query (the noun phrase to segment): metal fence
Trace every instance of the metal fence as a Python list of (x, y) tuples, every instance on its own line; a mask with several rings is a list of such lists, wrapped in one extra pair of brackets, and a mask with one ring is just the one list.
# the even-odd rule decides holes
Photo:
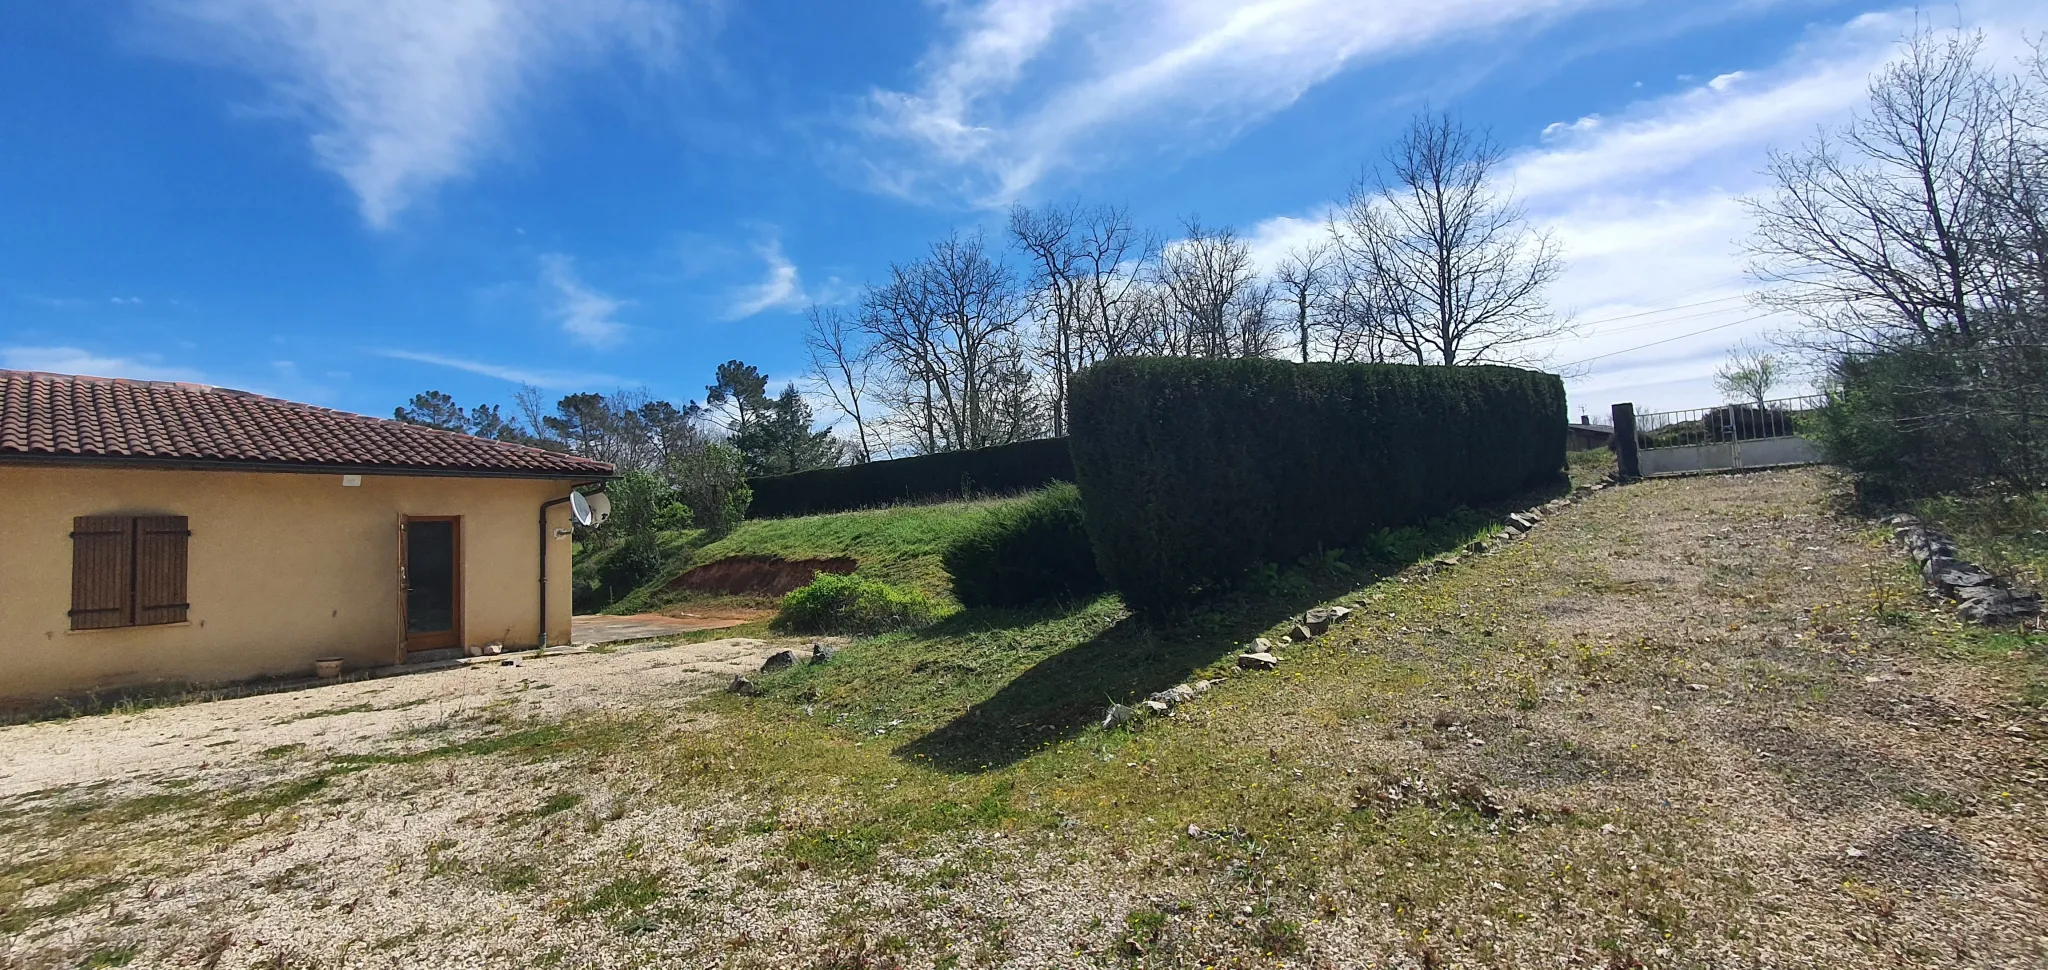
[(1768, 400), (1760, 404), (1728, 404), (1710, 408), (1636, 414), (1635, 421), (1639, 447), (1646, 450), (1799, 436), (1805, 426), (1826, 402), (1822, 394)]

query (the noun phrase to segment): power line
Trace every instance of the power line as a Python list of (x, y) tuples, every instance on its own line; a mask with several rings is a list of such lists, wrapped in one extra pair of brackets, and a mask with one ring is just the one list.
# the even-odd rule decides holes
[(1688, 304), (1667, 307), (1583, 322), (1579, 325), (1588, 327), (1601, 324), (1710, 305), (1748, 298), (1749, 294), (1745, 293)]
[(1661, 327), (1680, 322), (1720, 316), (1730, 311), (1724, 307), (1673, 317), (1656, 319), (1615, 328), (1588, 332), (1587, 335), (1608, 336), (1651, 328)]
[(1560, 368), (1571, 367), (1628, 353), (1723, 329), (1741, 324), (1769, 318), (1773, 313), (1765, 313), (1729, 322), (1623, 349), (1558, 365)]

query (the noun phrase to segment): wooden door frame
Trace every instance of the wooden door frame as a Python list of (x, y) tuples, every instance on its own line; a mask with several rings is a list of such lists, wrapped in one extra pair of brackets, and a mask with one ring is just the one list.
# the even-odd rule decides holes
[[(466, 574), (463, 550), (464, 544), (462, 515), (411, 515), (401, 515), (399, 550), (399, 632), (403, 650), (408, 653), (460, 647), (465, 644), (464, 599)], [(451, 591), (451, 625), (449, 630), (415, 636), (410, 632), (407, 605), (409, 577), (409, 527), (413, 522), (445, 521), (451, 523), (452, 586)]]

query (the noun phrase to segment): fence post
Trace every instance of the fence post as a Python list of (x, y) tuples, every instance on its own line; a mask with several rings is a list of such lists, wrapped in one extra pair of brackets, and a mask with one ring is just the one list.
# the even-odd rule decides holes
[(1613, 442), (1617, 458), (1618, 476), (1621, 481), (1631, 481), (1641, 478), (1640, 471), (1634, 407), (1632, 403), (1612, 404), (1611, 417), (1613, 428)]

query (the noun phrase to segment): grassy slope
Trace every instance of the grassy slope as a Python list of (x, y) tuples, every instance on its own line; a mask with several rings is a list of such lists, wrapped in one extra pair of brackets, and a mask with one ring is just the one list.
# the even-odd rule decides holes
[(895, 585), (920, 589), (949, 604), (952, 600), (950, 582), (938, 558), (949, 543), (990, 509), (1018, 499), (1007, 497), (966, 501), (912, 505), (820, 515), (746, 521), (727, 536), (690, 551), (678, 549), (678, 565), (606, 610), (612, 613), (634, 613), (669, 605), (687, 599), (665, 589), (682, 570), (736, 556), (755, 555), (797, 559), (849, 556), (858, 560), (860, 574)]
[[(938, 558), (948, 544), (990, 509), (1022, 497), (905, 506), (820, 515), (747, 521), (727, 537), (691, 550), (696, 534), (689, 534), (690, 543), (678, 542), (667, 549), (680, 564), (605, 611), (613, 613), (634, 613), (678, 603), (679, 599), (665, 587), (684, 569), (739, 555), (770, 555), (790, 559), (850, 556), (859, 561), (861, 574), (896, 585), (920, 589), (947, 603), (953, 603), (949, 580)], [(1613, 454), (1603, 450), (1570, 454), (1570, 476), (1575, 485), (1589, 485), (1613, 469)]]
[(851, 556), (859, 560), (861, 574), (893, 584), (919, 588), (936, 595), (947, 594), (950, 585), (938, 558), (949, 543), (992, 508), (1016, 500), (1005, 498), (923, 505), (913, 505), (812, 516), (747, 521), (728, 536), (699, 550), (695, 561), (700, 564), (738, 555), (775, 555), (786, 559)]

